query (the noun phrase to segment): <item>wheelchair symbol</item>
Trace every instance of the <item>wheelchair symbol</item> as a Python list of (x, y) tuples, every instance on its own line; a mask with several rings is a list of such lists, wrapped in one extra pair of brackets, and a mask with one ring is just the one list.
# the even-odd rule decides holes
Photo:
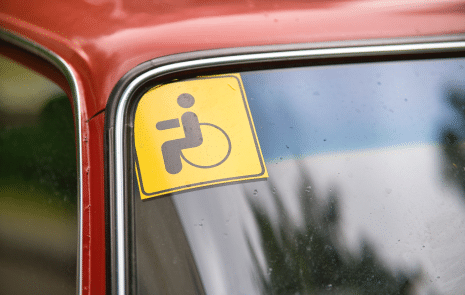
[[(182, 159), (191, 166), (204, 169), (211, 168), (218, 166), (225, 162), (230, 155), (232, 146), (230, 138), (225, 131), (216, 125), (208, 123), (200, 123), (196, 114), (192, 112), (185, 112), (181, 117), (182, 126), (184, 131), (185, 137), (183, 138), (167, 141), (163, 143), (161, 148), (166, 171), (171, 174), (178, 174), (182, 169)], [(204, 165), (196, 164), (186, 158), (181, 150), (200, 146), (203, 142), (203, 138), (201, 128), (202, 124), (204, 126), (209, 126), (217, 129), (225, 136), (228, 142), (228, 151), (225, 157), (218, 162), (212, 165)], [(156, 125), (157, 130), (166, 130), (180, 127), (179, 119), (171, 119), (158, 122)], [(193, 106), (195, 102), (194, 97), (187, 93), (185, 93), (178, 96), (177, 101), (178, 105), (184, 108), (189, 108)]]

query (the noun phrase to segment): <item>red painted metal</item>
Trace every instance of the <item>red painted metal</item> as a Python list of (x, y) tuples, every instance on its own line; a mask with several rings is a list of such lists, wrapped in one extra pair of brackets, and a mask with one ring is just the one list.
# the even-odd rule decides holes
[(89, 216), (88, 240), (84, 244), (89, 246), (88, 252), (89, 260), (86, 268), (91, 272), (88, 274), (82, 274), (90, 281), (84, 281), (82, 285), (92, 291), (91, 294), (105, 294), (105, 225), (105, 218), (104, 214), (105, 210), (104, 189), (104, 139), (103, 135), (104, 125), (104, 113), (100, 113), (91, 120), (84, 123), (88, 124), (88, 137), (83, 137), (83, 145), (88, 146), (88, 165), (83, 169), (86, 176), (85, 181), (88, 185), (90, 196), (88, 208), (83, 212)]
[(56, 67), (50, 66), (49, 62), (38, 56), (20, 48), (17, 46), (1, 41), (0, 42), (0, 54), (3, 56), (15, 61), (32, 70), (36, 72), (40, 72), (43, 76), (53, 81), (65, 92), (68, 97), (71, 97), (72, 93), (71, 89), (66, 79), (63, 75)]
[(177, 53), (200, 50), (262, 45), (421, 36), (452, 34), (465, 32), (465, 0), (424, 1), (416, 0), (395, 1), (389, 0), (370, 1), (364, 0), (317, 1), (243, 0), (226, 1), (198, 0), (173, 0), (165, 3), (148, 0), (133, 1), (115, 0), (86, 0), (68, 1), (56, 0), (42, 1), (34, 0), (21, 3), (11, 0), (3, 0), (1, 5), (0, 28), (39, 44), (55, 53), (68, 63), (75, 74), (82, 99), (81, 105), (83, 160), (84, 215), (83, 250), (83, 293), (103, 294), (105, 286), (105, 270), (103, 160), (103, 113), (88, 121), (96, 113), (104, 109), (110, 93), (118, 80), (128, 71), (140, 63), (158, 57)]
[(28, 5), (20, 5), (16, 1), (4, 0), (0, 17), (1, 26), (45, 46), (61, 56), (74, 67), (79, 75), (88, 98), (84, 107), (88, 118), (105, 107), (110, 92), (118, 80), (130, 69), (140, 63), (160, 56), (189, 51), (230, 47), (291, 43), (433, 35), (460, 33), (465, 31), (463, 1), (420, 1), (416, 0), (398, 1), (357, 1), (353, 0), (337, 1), (255, 1), (251, 0), (219, 2), (215, 1), (176, 0), (157, 4), (150, 0), (139, 1), (107, 0), (66, 1), (54, 0), (46, 1), (28, 1)]

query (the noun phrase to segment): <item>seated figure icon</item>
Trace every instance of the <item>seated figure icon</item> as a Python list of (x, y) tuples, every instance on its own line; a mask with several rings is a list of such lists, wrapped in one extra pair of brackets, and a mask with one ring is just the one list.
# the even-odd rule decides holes
[[(182, 115), (181, 120), (184, 131), (185, 137), (183, 138), (173, 140), (163, 143), (161, 148), (166, 171), (171, 174), (178, 174), (182, 169), (182, 165), (181, 158), (183, 149), (191, 148), (200, 146), (203, 142), (203, 139), (198, 118), (196, 114), (192, 112), (186, 112)], [(195, 102), (195, 100), (193, 96), (187, 93), (180, 94), (177, 99), (178, 105), (184, 108), (189, 108), (193, 106)], [(159, 130), (165, 130), (180, 127), (179, 119), (171, 119), (169, 120), (161, 121), (156, 124), (156, 128)]]
[(264, 178), (268, 176), (245, 93), (239, 73), (225, 75), (205, 76), (158, 85), (147, 91), (138, 101), (134, 119), (134, 163), (141, 199), (149, 198), (213, 185)]

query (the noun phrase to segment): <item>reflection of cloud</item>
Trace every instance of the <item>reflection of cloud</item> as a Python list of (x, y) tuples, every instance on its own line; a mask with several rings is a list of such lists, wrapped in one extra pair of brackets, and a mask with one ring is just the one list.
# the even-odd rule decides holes
[[(360, 249), (360, 255), (353, 255), (341, 235), (344, 220), (341, 220), (341, 212), (345, 211), (338, 198), (339, 190), (331, 186), (317, 190), (322, 183), (316, 182), (305, 171), (308, 166), (301, 161), (284, 161), (273, 168), (269, 167), (270, 177), (267, 188), (258, 188), (262, 195), (269, 195), (259, 200), (249, 193), (249, 199), (256, 223), (261, 233), (261, 248), (249, 247), (252, 253), (265, 255), (268, 272), (261, 274), (258, 265), (253, 272), (264, 294), (305, 294), (329, 291), (346, 294), (408, 294), (417, 282), (417, 269), (407, 269), (400, 264), (392, 268), (388, 267), (383, 259), (380, 259), (379, 248), (361, 238), (357, 245)], [(297, 203), (298, 207), (294, 213), (290, 214), (290, 203)], [(294, 185), (288, 186), (289, 181)]]
[[(454, 294), (463, 289), (465, 282), (461, 276), (465, 238), (458, 234), (465, 229), (465, 211), (457, 196), (458, 190), (443, 183), (440, 168), (442, 159), (439, 145), (416, 144), (379, 149), (322, 154), (300, 160), (286, 160), (276, 163), (267, 163), (269, 180), (217, 187), (173, 196), (178, 210), (199, 270), (208, 292), (223, 291), (230, 293), (260, 293), (260, 286), (256, 285), (257, 280), (271, 278), (277, 270), (276, 262), (272, 267), (264, 249), (271, 241), (262, 240), (263, 220), (254, 218), (250, 211), (269, 216), (269, 230), (276, 233), (276, 241), (284, 245), (288, 242), (294, 245), (302, 257), (319, 257), (312, 249), (318, 245), (311, 242), (318, 238), (331, 248), (322, 247), (323, 254), (334, 258), (337, 263), (328, 265), (329, 269), (346, 269), (339, 274), (355, 279), (355, 285), (346, 285), (349, 290), (361, 290), (357, 284), (370, 279), (371, 275), (379, 275), (388, 286), (392, 279), (402, 289), (404, 283), (416, 294), (436, 290), (441, 294)], [(309, 183), (302, 182), (302, 169), (308, 171), (311, 178)], [(350, 275), (358, 268), (351, 268), (350, 263), (360, 266), (360, 277)], [(344, 288), (334, 282), (324, 285), (323, 290), (331, 284), (333, 289)], [(325, 262), (320, 260), (315, 261), (317, 266), (327, 270)], [(325, 276), (316, 276), (318, 282), (332, 276), (327, 272)], [(301, 201), (310, 195), (309, 206), (303, 206)], [(247, 201), (247, 197), (259, 206), (255, 207)], [(423, 277), (415, 276), (420, 268)], [(281, 203), (276, 205), (277, 194)], [(237, 287), (233, 282), (242, 282)]]
[[(173, 199), (180, 214), (181, 221), (191, 248), (207, 294), (254, 294), (258, 293), (249, 274), (252, 265), (250, 253), (247, 248), (246, 238), (243, 234), (242, 225), (252, 232), (256, 231), (241, 185), (232, 185), (212, 188), (207, 190), (197, 190), (189, 193), (189, 197), (185, 198), (182, 194), (175, 195)], [(258, 239), (253, 239), (252, 243), (258, 245)]]
[[(372, 243), (375, 250), (385, 264), (392, 269), (405, 269), (411, 271), (420, 264), (423, 268), (427, 277), (426, 288), (438, 289), (443, 294), (457, 294), (465, 287), (465, 280), (458, 273), (465, 261), (462, 254), (465, 249), (465, 237), (457, 234), (465, 230), (465, 211), (456, 195), (460, 192), (455, 188), (444, 184), (440, 172), (442, 158), (438, 146), (422, 145), (410, 145), (412, 146), (397, 147), (357, 152), (335, 153), (306, 158), (303, 162), (317, 185), (317, 195), (324, 195), (332, 184), (336, 183), (341, 196), (341, 221), (344, 246), (354, 251), (358, 251), (361, 239), (365, 238)], [(286, 169), (286, 171), (275, 171), (277, 175), (293, 178), (295, 174)]]

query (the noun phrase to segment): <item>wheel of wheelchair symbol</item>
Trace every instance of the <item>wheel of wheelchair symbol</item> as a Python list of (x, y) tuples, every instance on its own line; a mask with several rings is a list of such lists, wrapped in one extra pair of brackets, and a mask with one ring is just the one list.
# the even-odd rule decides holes
[[(206, 169), (207, 168), (212, 168), (220, 165), (226, 161), (230, 155), (232, 146), (231, 141), (229, 137), (225, 131), (223, 129), (216, 125), (208, 123), (200, 123), (201, 126), (209, 126), (216, 129), (222, 133), (226, 139), (228, 144), (228, 149), (226, 155), (220, 160), (213, 164), (207, 165), (203, 165), (195, 163), (191, 161), (186, 158), (182, 151), (181, 152), (181, 157), (185, 162), (194, 167)], [(201, 144), (198, 148), (202, 147), (202, 145)]]

